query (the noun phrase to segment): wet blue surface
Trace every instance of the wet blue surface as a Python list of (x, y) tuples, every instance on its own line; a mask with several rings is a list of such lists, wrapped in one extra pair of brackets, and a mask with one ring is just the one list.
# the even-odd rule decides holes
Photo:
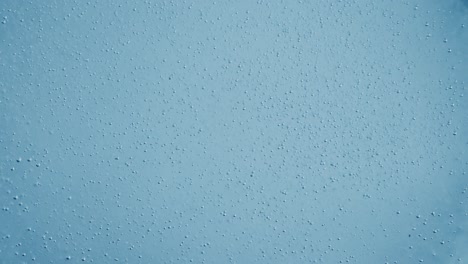
[(395, 263), (468, 263), (467, 148), (468, 8), (465, 0), (431, 1), (261, 1), (22, 1), (4, 0), (0, 2), (0, 250), (0, 263)]

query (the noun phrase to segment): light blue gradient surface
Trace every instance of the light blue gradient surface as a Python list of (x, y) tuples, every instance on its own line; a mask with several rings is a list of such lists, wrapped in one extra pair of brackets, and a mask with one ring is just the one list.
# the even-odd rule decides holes
[(0, 0), (0, 263), (420, 263), (468, 263), (468, 125), (468, 4), (466, 0), (318, 1), (51, 1)]

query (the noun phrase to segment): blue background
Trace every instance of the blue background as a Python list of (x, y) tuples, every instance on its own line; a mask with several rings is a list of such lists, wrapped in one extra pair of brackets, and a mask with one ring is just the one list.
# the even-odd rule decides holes
[(375, 263), (468, 263), (468, 155), (468, 93), (468, 4), (467, 0), (315, 1), (118, 1), (104, 0), (79, 1), (0, 1), (0, 257), (0, 263)]

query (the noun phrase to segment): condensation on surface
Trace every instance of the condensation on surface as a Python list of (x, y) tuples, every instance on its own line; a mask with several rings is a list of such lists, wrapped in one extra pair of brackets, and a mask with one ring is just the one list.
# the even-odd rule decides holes
[(432, 1), (246, 1), (27, 1), (1, 0), (0, 10), (0, 263), (421, 263), (468, 263), (467, 158), (468, 5), (466, 0)]

